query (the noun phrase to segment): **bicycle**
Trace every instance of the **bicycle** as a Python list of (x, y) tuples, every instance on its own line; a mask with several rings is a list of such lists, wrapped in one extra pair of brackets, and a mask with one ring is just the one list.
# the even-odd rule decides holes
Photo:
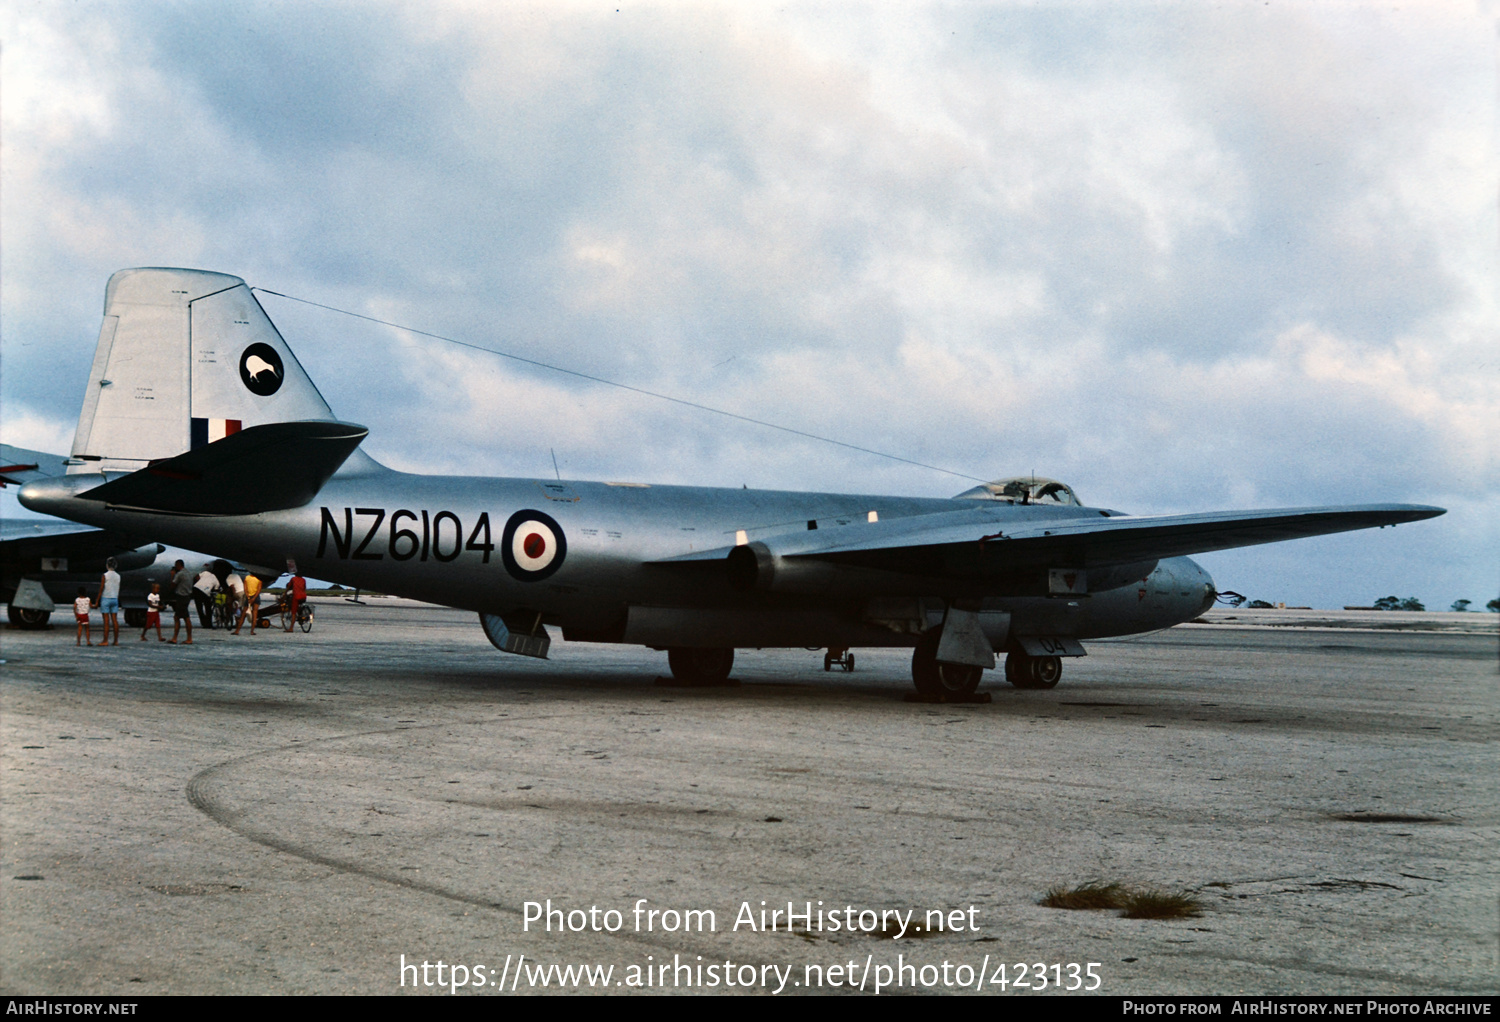
[[(297, 609), (295, 621), (303, 633), (309, 633), (313, 625), (314, 617), (312, 609), (305, 600)], [(281, 623), (284, 630), (291, 631), (292, 622), (291, 600), (284, 596), (280, 602)]]
[(210, 628), (232, 629), (236, 622), (235, 607), (228, 593), (221, 590), (213, 593)]

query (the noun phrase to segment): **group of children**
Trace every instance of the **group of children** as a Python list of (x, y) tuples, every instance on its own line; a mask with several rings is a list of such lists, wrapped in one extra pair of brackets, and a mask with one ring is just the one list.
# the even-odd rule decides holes
[[(93, 646), (89, 611), (97, 604), (103, 620), (103, 636), (101, 645), (118, 645), (120, 632), (119, 619), (119, 594), (121, 580), (114, 557), (106, 560), (106, 570), (100, 581), (97, 602), (90, 598), (86, 587), (80, 586), (74, 604), (77, 633), (75, 644)], [(173, 596), (168, 601), (173, 610), (174, 624), (171, 640), (164, 637), (161, 628), (162, 585), (154, 582), (148, 595), (145, 623), (140, 638), (146, 642), (150, 630), (155, 629), (158, 640), (176, 645), (180, 628), (186, 625), (186, 637), (183, 644), (192, 644), (192, 625), (189, 608), (193, 584), (182, 560), (177, 560), (168, 581)], [(233, 634), (238, 635), (248, 615), (251, 623), (250, 633), (254, 635), (258, 624), (266, 624), (259, 607), (260, 580), (249, 572), (244, 580), (231, 572), (225, 582), (240, 610)], [(305, 599), (305, 581), (298, 572), (288, 588), (289, 598), (293, 600), (294, 620), (297, 604)]]

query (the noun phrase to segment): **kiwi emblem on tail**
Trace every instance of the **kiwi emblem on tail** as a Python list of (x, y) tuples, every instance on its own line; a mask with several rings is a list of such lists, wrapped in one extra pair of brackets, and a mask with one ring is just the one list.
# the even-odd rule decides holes
[(270, 396), (279, 389), (283, 381), (284, 368), (282, 360), (274, 348), (264, 343), (256, 343), (247, 347), (240, 357), (239, 369), (242, 380), (247, 389), (259, 396)]

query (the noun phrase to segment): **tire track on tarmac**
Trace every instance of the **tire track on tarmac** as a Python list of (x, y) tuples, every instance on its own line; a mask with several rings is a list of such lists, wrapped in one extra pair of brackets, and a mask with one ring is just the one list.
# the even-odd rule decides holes
[[(420, 893), (517, 917), (524, 918), (523, 907), (509, 903), (462, 893), (431, 883), (390, 873), (318, 851), (283, 835), (255, 826), (247, 821), (248, 812), (234, 808), (219, 788), (228, 786), (228, 774), (236, 767), (258, 760), (267, 760), (279, 755), (355, 739), (452, 726), (451, 721), (437, 724), (359, 732), (285, 745), (233, 758), (208, 767), (193, 776), (186, 786), (187, 801), (208, 818), (244, 838), (257, 844), (342, 873), (356, 875)], [(588, 931), (589, 936), (605, 937), (654, 950), (707, 954), (711, 950), (707, 945), (692, 947), (697, 941), (679, 938), (674, 942), (622, 930), (618, 932)], [(464, 722), (467, 726), (517, 722), (513, 717)]]

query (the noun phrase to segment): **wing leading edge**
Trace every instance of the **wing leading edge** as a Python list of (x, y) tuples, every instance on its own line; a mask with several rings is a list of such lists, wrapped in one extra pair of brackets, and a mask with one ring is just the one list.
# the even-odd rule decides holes
[[(1066, 517), (1027, 517), (1020, 520), (989, 509), (954, 511), (811, 532), (797, 532), (766, 538), (765, 543), (780, 559), (807, 559), (904, 574), (974, 578), (1026, 568), (1068, 567), (1100, 568), (1417, 521), (1442, 515), (1446, 509), (1422, 505), (1376, 504), (1146, 516), (1106, 515), (1094, 512)], [(726, 547), (672, 559), (677, 562), (719, 560), (734, 548)]]
[(1382, 504), (1353, 506), (1217, 512), (1152, 516), (1122, 516), (1034, 521), (1016, 525), (996, 521), (997, 528), (976, 535), (975, 528), (941, 528), (930, 534), (907, 537), (895, 544), (883, 543), (875, 537), (853, 537), (827, 547), (783, 556), (802, 556), (889, 570), (912, 570), (939, 560), (951, 568), (967, 565), (971, 572), (983, 574), (987, 568), (1070, 566), (1086, 568), (1125, 564), (1418, 521), (1446, 513), (1443, 508), (1416, 505)]

